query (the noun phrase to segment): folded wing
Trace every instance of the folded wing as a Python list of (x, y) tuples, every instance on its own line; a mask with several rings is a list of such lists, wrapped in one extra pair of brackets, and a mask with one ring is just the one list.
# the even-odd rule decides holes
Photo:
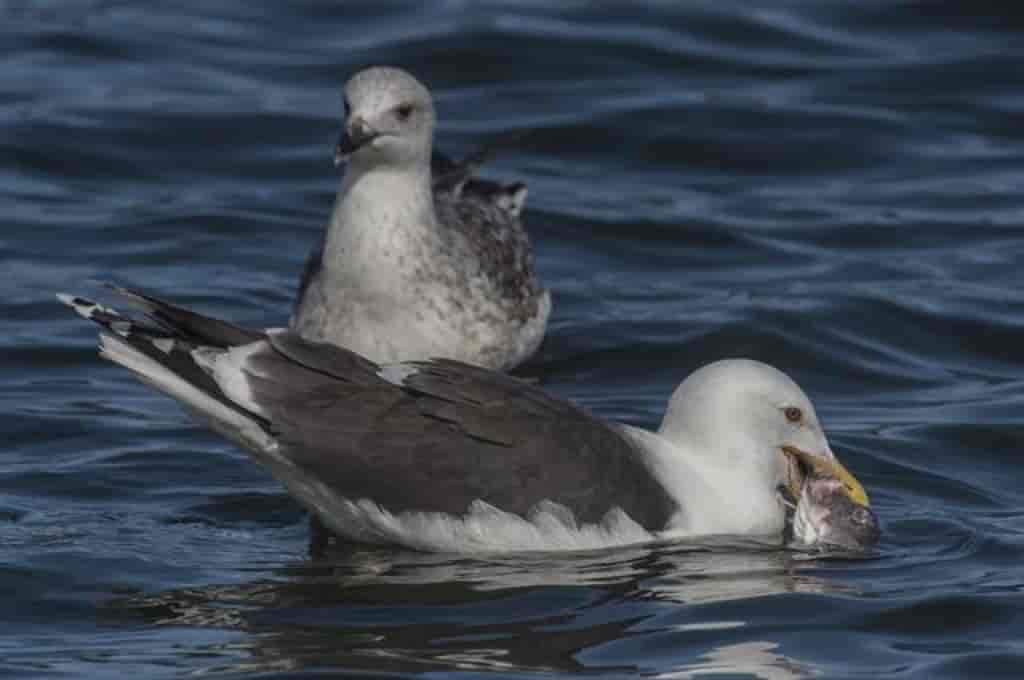
[(179, 401), (213, 428), (237, 442), (268, 467), (310, 511), (322, 512), (323, 504), (303, 495), (311, 484), (339, 499), (370, 499), (394, 514), (410, 511), (464, 514), (475, 499), (523, 516), (544, 500), (569, 507), (578, 522), (596, 522), (617, 506), (646, 529), (661, 529), (676, 506), (647, 468), (641, 455), (613, 426), (531, 384), (492, 371), (449, 360), (421, 361), (382, 366), (334, 345), (308, 342), (290, 331), (273, 332), (256, 339), (223, 323), (130, 291), (159, 325), (131, 320), (82, 298), (62, 298), (83, 316), (103, 326), (104, 355)]

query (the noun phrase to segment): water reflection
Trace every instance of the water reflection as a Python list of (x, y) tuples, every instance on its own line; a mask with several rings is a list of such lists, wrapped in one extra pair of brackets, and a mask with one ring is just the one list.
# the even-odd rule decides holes
[(676, 680), (723, 675), (735, 675), (739, 674), (765, 680), (791, 680), (816, 675), (812, 669), (782, 655), (777, 652), (778, 644), (764, 641), (754, 641), (722, 646), (714, 649), (705, 654), (702, 661), (682, 670), (659, 674), (654, 677)]
[[(251, 583), (182, 589), (110, 602), (106, 612), (118, 619), (139, 617), (153, 625), (196, 626), (235, 630), (241, 637), (220, 649), (203, 649), (235, 670), (338, 667), (393, 672), (418, 672), (430, 670), (519, 671), (640, 670), (687, 678), (698, 672), (745, 672), (768, 678), (798, 677), (805, 673), (800, 665), (783, 657), (771, 641), (736, 640), (722, 631), (738, 630), (749, 638), (743, 602), (779, 594), (853, 592), (849, 586), (806, 573), (807, 561), (770, 545), (733, 542), (727, 545), (662, 545), (573, 554), (472, 556), (437, 555), (359, 548), (320, 561), (292, 564)], [(719, 618), (709, 605), (731, 602), (728, 614)], [(672, 654), (658, 652), (668, 639)], [(650, 659), (650, 666), (637, 667), (637, 659)]]

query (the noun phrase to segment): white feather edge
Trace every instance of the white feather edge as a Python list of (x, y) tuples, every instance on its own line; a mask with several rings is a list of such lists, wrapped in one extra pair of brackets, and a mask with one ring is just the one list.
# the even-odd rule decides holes
[(229, 399), (243, 408), (254, 413), (266, 416), (265, 410), (255, 399), (247, 378), (247, 374), (252, 374), (253, 370), (249, 363), (250, 357), (257, 352), (266, 348), (266, 342), (258, 341), (225, 350), (201, 347), (192, 351), (191, 355), (194, 361), (210, 375)]
[(267, 456), (279, 462), (287, 462), (278, 455), (278, 445), (257, 422), (207, 394), (159, 363), (133, 347), (126, 340), (107, 332), (101, 332), (99, 336), (99, 349), (101, 357), (126, 368), (135, 374), (137, 378), (178, 401), (192, 413), (219, 433), (258, 455)]

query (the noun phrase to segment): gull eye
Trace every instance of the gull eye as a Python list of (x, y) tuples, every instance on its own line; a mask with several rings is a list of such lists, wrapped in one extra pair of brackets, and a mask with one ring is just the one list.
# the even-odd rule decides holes
[(397, 117), (401, 120), (404, 121), (408, 120), (411, 115), (412, 115), (414, 108), (412, 104), (402, 104), (395, 109)]
[(787, 420), (792, 423), (797, 423), (801, 421), (803, 417), (802, 411), (800, 408), (791, 406), (784, 409), (784, 414)]

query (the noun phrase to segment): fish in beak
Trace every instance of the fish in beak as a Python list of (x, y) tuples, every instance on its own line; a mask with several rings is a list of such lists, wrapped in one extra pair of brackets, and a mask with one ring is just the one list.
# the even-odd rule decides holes
[(845, 483), (829, 473), (815, 471), (810, 473), (804, 481), (802, 493), (794, 511), (792, 525), (792, 539), (794, 544), (822, 548), (830, 546), (848, 550), (865, 551), (873, 549), (881, 537), (881, 528), (877, 517), (868, 506), (854, 503), (848, 492)]
[(853, 503), (868, 508), (870, 504), (866, 491), (860, 482), (828, 450), (826, 454), (811, 454), (793, 446), (783, 446), (782, 450), (789, 462), (788, 469), (788, 480), (786, 489), (792, 499), (800, 499), (805, 481), (809, 475), (816, 473), (833, 477), (842, 484), (842, 491)]

